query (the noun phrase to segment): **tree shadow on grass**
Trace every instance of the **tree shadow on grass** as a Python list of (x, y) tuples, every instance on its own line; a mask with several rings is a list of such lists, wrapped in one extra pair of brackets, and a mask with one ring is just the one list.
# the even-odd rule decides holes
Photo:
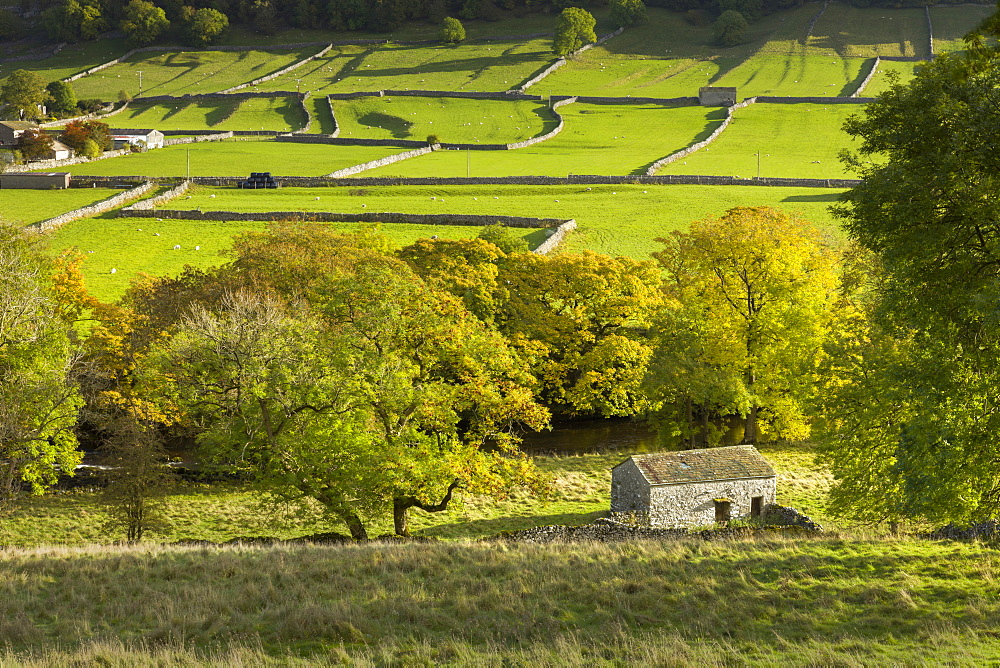
[(791, 195), (781, 200), (784, 202), (837, 202), (841, 201), (842, 193), (838, 192), (822, 192), (824, 193), (805, 195)]
[(505, 531), (513, 531), (529, 529), (535, 527), (553, 525), (580, 525), (589, 523), (600, 517), (606, 516), (607, 511), (596, 511), (588, 513), (566, 513), (547, 515), (512, 516), (488, 519), (461, 521), (420, 529), (417, 533), (424, 536), (447, 538), (485, 536), (492, 536)]
[(360, 124), (373, 128), (378, 128), (390, 131), (393, 137), (399, 139), (410, 137), (410, 130), (414, 124), (403, 118), (379, 112), (369, 112), (357, 118)]
[(851, 96), (858, 88), (871, 71), (873, 65), (874, 59), (866, 59), (863, 65), (860, 67), (858, 72), (854, 79), (846, 84), (844, 86), (838, 94), (839, 96), (846, 97)]

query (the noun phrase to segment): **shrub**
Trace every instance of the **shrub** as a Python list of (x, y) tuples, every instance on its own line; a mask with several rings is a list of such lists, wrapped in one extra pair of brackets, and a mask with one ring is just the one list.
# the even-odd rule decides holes
[(713, 28), (717, 42), (724, 46), (733, 46), (744, 42), (748, 24), (746, 20), (740, 12), (733, 10), (726, 10), (715, 23)]
[(617, 27), (624, 27), (645, 19), (646, 13), (646, 7), (641, 0), (610, 0), (610, 17), (613, 24)]

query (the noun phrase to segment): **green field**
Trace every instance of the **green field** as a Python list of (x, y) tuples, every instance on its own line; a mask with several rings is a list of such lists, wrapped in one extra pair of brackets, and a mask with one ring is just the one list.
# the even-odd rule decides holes
[(894, 72), (898, 76), (897, 81), (901, 84), (905, 84), (913, 78), (916, 69), (926, 63), (922, 62), (910, 62), (880, 61), (878, 71), (863, 91), (863, 96), (868, 97), (876, 96), (889, 88), (891, 84), (889, 73)]
[(933, 28), (935, 53), (963, 50), (965, 45), (962, 39), (966, 34), (978, 26), (980, 22), (995, 12), (997, 8), (993, 5), (964, 5), (959, 7), (939, 6), (932, 5), (930, 9), (932, 28)]
[(299, 129), (304, 126), (306, 120), (298, 103), (293, 97), (277, 98), (258, 98), (238, 99), (231, 102), (214, 100), (184, 101), (153, 105), (133, 103), (123, 112), (108, 119), (110, 125), (117, 128), (155, 128), (161, 130), (271, 130), (285, 132)]
[(325, 57), (314, 60), (288, 74), (260, 85), (254, 90), (296, 90), (296, 85), (315, 94), (336, 92), (371, 91), (389, 89), (498, 91), (514, 88), (552, 60), (550, 38), (527, 40), (465, 43), (454, 46), (427, 45), (346, 46), (333, 49)]
[(139, 91), (139, 72), (142, 71), (141, 93), (146, 96), (192, 94), (218, 92), (279, 70), (318, 51), (318, 47), (297, 50), (281, 50), (226, 52), (220, 51), (182, 51), (163, 53), (139, 54), (124, 62), (75, 81), (73, 85), (79, 97), (117, 100), (122, 89), (135, 97)]
[(68, 77), (121, 56), (129, 49), (123, 38), (109, 38), (95, 41), (88, 41), (66, 45), (55, 55), (44, 59), (9, 62), (0, 62), (0, 79), (6, 78), (13, 70), (22, 69), (38, 72), (47, 82)]
[(878, 55), (887, 56), (929, 56), (928, 32), (925, 14), (922, 8), (893, 9), (877, 8), (859, 8), (832, 2), (814, 26), (809, 42), (810, 47), (844, 57), (870, 58)]
[(402, 152), (397, 148), (315, 145), (284, 143), (273, 141), (241, 141), (229, 140), (167, 147), (146, 152), (68, 166), (61, 169), (70, 173), (103, 176), (127, 176), (138, 175), (154, 177), (183, 176), (187, 174), (188, 151), (190, 153), (190, 175), (195, 176), (246, 176), (252, 171), (266, 171), (285, 176), (316, 176)]
[(659, 173), (674, 174), (728, 175), (746, 178), (758, 176), (758, 153), (760, 153), (760, 177), (817, 178), (856, 178), (846, 172), (838, 159), (839, 151), (850, 146), (851, 140), (842, 130), (844, 120), (850, 115), (860, 113), (863, 105), (775, 104), (758, 103), (736, 111), (732, 123), (712, 144), (663, 168)]
[(568, 174), (643, 174), (650, 164), (707, 136), (723, 119), (722, 109), (691, 106), (666, 107), (659, 105), (604, 105), (575, 103), (560, 107), (558, 113), (564, 118), (565, 126), (561, 133), (544, 142), (516, 150), (479, 152), (441, 151), (373, 170), (363, 175), (434, 176), (487, 176), (532, 175), (564, 176)]
[(0, 220), (27, 225), (53, 217), (109, 197), (122, 191), (115, 189), (71, 188), (67, 189), (43, 191), (23, 189), (0, 189)]
[(545, 102), (479, 100), (446, 98), (402, 97), (373, 97), (354, 100), (335, 100), (334, 105), (337, 122), (341, 129), (340, 136), (382, 139), (410, 139), (423, 140), (434, 133), (442, 142), (507, 143), (523, 140), (546, 132), (555, 127), (557, 121)]

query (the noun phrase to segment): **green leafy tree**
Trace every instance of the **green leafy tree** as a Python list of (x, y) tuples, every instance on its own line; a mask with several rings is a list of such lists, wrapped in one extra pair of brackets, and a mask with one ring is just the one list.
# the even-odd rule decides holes
[(733, 10), (728, 10), (723, 12), (713, 25), (713, 29), (716, 41), (723, 46), (734, 46), (742, 43), (746, 41), (746, 32), (749, 26), (745, 18), (739, 11)]
[(757, 21), (760, 17), (763, 10), (763, 4), (762, 0), (719, 0), (719, 9), (721, 13), (732, 10), (738, 12), (749, 22)]
[(0, 9), (0, 40), (7, 41), (14, 41), (21, 38), (25, 33), (25, 28), (24, 21), (16, 14), (8, 9)]
[(835, 322), (834, 309), (837, 299), (836, 257), (823, 243), (815, 228), (778, 210), (765, 207), (732, 209), (720, 218), (694, 222), (688, 232), (674, 232), (672, 239), (660, 239), (667, 247), (654, 254), (665, 273), (664, 287), (668, 304), (655, 328), (658, 344), (648, 384), (652, 396), (667, 408), (658, 415), (674, 434), (692, 443), (714, 441), (706, 428), (706, 416), (740, 415), (744, 423), (744, 443), (757, 443), (762, 426), (770, 435), (799, 441), (809, 435), (806, 409), (822, 346)]
[(576, 51), (586, 44), (596, 42), (597, 38), (595, 31), (596, 21), (590, 13), (583, 9), (576, 7), (568, 7), (561, 12), (556, 22), (553, 46), (553, 52), (559, 56), (564, 56)]
[(466, 39), (466, 31), (460, 20), (450, 17), (444, 17), (439, 34), (439, 39), (442, 44), (456, 44)]
[(646, 16), (646, 8), (642, 0), (610, 0), (609, 4), (611, 21), (617, 27), (624, 27), (640, 21), (644, 20)]
[(0, 228), (0, 337), (0, 494), (0, 507), (8, 504), (19, 495), (24, 485), (37, 494), (56, 481), (60, 471), (72, 472), (81, 459), (74, 432), (81, 400), (74, 378), (78, 358), (70, 334), (71, 327), (58, 306), (55, 287), (52, 280), (53, 266), (21, 231), (4, 223)]
[(827, 390), (830, 413), (823, 448), (837, 481), (832, 493), (834, 506), (843, 513), (871, 519), (919, 518), (960, 522), (995, 517), (1000, 510), (1000, 418), (995, 391), (1000, 384), (1000, 339), (995, 305), (1000, 301), (1000, 228), (1000, 155), (995, 134), (987, 131), (997, 120), (995, 97), (1000, 81), (1000, 55), (993, 40), (1000, 34), (1000, 17), (993, 15), (968, 39), (969, 53), (942, 56), (925, 66), (907, 86), (896, 85), (845, 124), (846, 131), (861, 141), (856, 154), (845, 154), (846, 163), (865, 180), (847, 194), (839, 212), (852, 239), (876, 256), (880, 271), (872, 277), (868, 310), (871, 323), (844, 343), (843, 380)]
[(229, 26), (228, 16), (214, 9), (204, 8), (190, 12), (185, 15), (185, 24), (183, 32), (186, 43), (196, 46), (206, 46), (214, 43)]
[(167, 17), (165, 11), (147, 0), (132, 0), (125, 7), (125, 16), (121, 24), (121, 28), (125, 33), (131, 44), (140, 46), (150, 44), (156, 41), (162, 33), (170, 27), (170, 22)]
[(46, 87), (49, 97), (49, 101), (48, 105), (50, 109), (61, 114), (70, 114), (75, 113), (78, 109), (78, 102), (76, 94), (71, 84), (60, 80), (57, 80), (49, 83)]
[(104, 18), (101, 4), (96, 0), (64, 0), (64, 2), (51, 7), (42, 13), (42, 23), (51, 38), (55, 40), (64, 41), (95, 40), (108, 27)]
[(0, 105), (5, 105), (18, 113), (20, 118), (34, 119), (40, 115), (39, 106), (45, 104), (49, 97), (44, 79), (36, 73), (21, 68), (12, 72), (4, 81), (0, 89)]

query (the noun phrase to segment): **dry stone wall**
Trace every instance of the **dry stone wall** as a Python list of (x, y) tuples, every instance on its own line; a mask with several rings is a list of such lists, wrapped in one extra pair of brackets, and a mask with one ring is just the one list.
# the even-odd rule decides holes
[(336, 117), (335, 106), (330, 95), (327, 95), (326, 98), (333, 126), (333, 132), (326, 136), (330, 138), (335, 138), (339, 137), (340, 131), (340, 127)]
[(137, 211), (154, 210), (156, 206), (170, 201), (181, 195), (188, 190), (191, 184), (190, 180), (186, 180), (177, 186), (157, 196), (147, 199), (141, 200), (130, 206), (124, 207), (119, 211), (119, 216), (132, 215)]
[(934, 41), (932, 20), (929, 9), (929, 4), (924, 6), (928, 32), (928, 52), (931, 58), (935, 57)]
[(332, 43), (326, 46), (318, 53), (296, 62), (280, 70), (270, 74), (219, 92), (223, 93), (230, 93), (272, 80), (299, 68), (315, 59), (325, 56), (333, 47)]
[(234, 137), (234, 133), (231, 131), (208, 134), (201, 134), (193, 136), (183, 137), (175, 137), (164, 140), (164, 146), (179, 145), (183, 144), (219, 141)]
[(26, 228), (32, 231), (41, 233), (55, 229), (68, 222), (82, 218), (94, 216), (117, 207), (129, 201), (145, 194), (154, 188), (155, 184), (150, 181), (138, 186), (95, 203), (31, 225)]
[(107, 105), (102, 111), (69, 118), (52, 121), (38, 124), (40, 127), (49, 128), (60, 127), (76, 121), (82, 121), (96, 119), (104, 119), (119, 114), (127, 108), (128, 103), (124, 102), (116, 109), (114, 104)]
[(551, 64), (525, 82), (515, 90), (522, 93), (530, 87), (536, 84), (559, 69), (567, 63), (568, 59), (594, 47), (601, 45), (610, 39), (621, 34), (625, 27), (621, 27), (611, 33), (603, 36), (594, 43), (585, 45), (568, 56), (559, 58)]
[[(372, 223), (471, 226), (483, 226), (497, 223), (516, 228), (558, 228), (572, 220), (496, 215), (466, 214), (414, 214), (394, 212), (376, 212), (352, 213), (288, 211), (254, 212), (210, 211), (161, 209), (153, 211), (152, 207), (141, 206), (153, 200), (146, 200), (133, 207), (120, 210), (119, 217), (152, 217), (172, 219), (226, 221), (262, 221), (305, 220), (319, 222), (365, 222)], [(555, 232), (550, 239), (556, 236)]]
[(53, 169), (66, 166), (85, 163), (93, 161), (122, 156), (131, 153), (130, 149), (122, 149), (118, 150), (106, 151), (101, 155), (95, 158), (77, 157), (58, 160), (46, 160), (30, 162), (24, 165), (11, 165), (7, 166), (7, 172), (25, 172), (43, 169)]
[(560, 224), (546, 240), (536, 248), (533, 252), (537, 254), (546, 254), (552, 251), (561, 244), (569, 233), (577, 228), (577, 223), (573, 218)]
[(880, 57), (876, 56), (873, 60), (871, 68), (856, 90), (851, 96), (851, 97), (856, 99), (860, 97), (865, 89), (869, 84), (876, 74), (879, 68), (881, 61)]
[(812, 36), (812, 32), (816, 23), (821, 17), (824, 13), (830, 4), (830, 0), (825, 0), (823, 5), (817, 14), (813, 16), (807, 28), (806, 39)]
[(181, 96), (163, 95), (133, 98), (134, 102), (140, 101), (144, 103), (151, 103), (192, 102), (204, 100), (219, 100), (230, 101), (236, 99), (263, 98), (273, 98), (290, 97), (300, 95), (294, 91), (245, 91), (236, 93), (209, 93), (187, 94)]
[(326, 175), (331, 178), (344, 177), (364, 171), (396, 163), (397, 162), (429, 153), (440, 148), (440, 144), (434, 144), (417, 149), (401, 153), (336, 171)]
[[(732, 185), (783, 187), (805, 187), (847, 189), (858, 185), (863, 181), (856, 179), (821, 179), (756, 177), (741, 178), (730, 176), (686, 175), (666, 175), (646, 176), (624, 175), (613, 176), (591, 175), (574, 175), (566, 177), (531, 176), (496, 177), (318, 177), (280, 176), (277, 177), (282, 185), (290, 187), (366, 187), (397, 186), (510, 185)], [(73, 176), (71, 187), (104, 187), (124, 183), (141, 183), (149, 178), (141, 175), (102, 176)], [(194, 184), (224, 187), (237, 185), (244, 177), (191, 177)], [(153, 179), (168, 182), (177, 181), (184, 177), (176, 176), (168, 178)]]

